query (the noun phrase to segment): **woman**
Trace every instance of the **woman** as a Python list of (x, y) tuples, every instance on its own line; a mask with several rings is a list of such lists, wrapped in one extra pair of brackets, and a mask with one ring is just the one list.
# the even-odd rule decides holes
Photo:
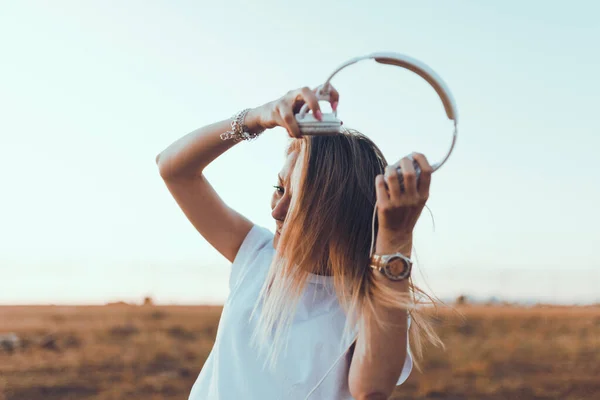
[[(412, 370), (413, 356), (421, 357), (421, 335), (437, 344), (442, 344), (428, 322), (416, 307), (424, 293), (413, 285), (409, 275), (397, 280), (378, 270), (370, 255), (371, 240), (376, 239), (375, 256), (401, 253), (407, 261), (411, 254), (413, 228), (428, 197), (432, 169), (423, 155), (412, 154), (422, 171), (418, 183), (412, 161), (406, 157), (390, 167), (378, 147), (365, 136), (353, 130), (334, 136), (302, 136), (294, 116), (306, 102), (317, 119), (323, 117), (314, 90), (302, 88), (257, 108), (246, 110), (229, 119), (199, 129), (181, 138), (156, 157), (162, 178), (187, 217), (204, 238), (232, 263), (229, 296), (224, 306), (214, 346), (191, 391), (190, 400), (211, 399), (387, 399), (396, 386), (405, 381)], [(226, 205), (205, 178), (203, 171), (210, 162), (243, 139), (255, 138), (265, 130), (278, 126), (285, 128), (292, 139), (271, 200), (272, 216), (276, 222), (276, 233), (255, 224)], [(339, 98), (337, 91), (331, 87), (331, 107), (336, 110)], [(377, 201), (377, 224), (372, 232), (372, 212)], [(396, 168), (399, 164), (403, 174), (403, 191)], [(410, 271), (408, 262), (403, 260), (403, 274)], [(409, 327), (414, 351), (410, 349), (408, 337)]]

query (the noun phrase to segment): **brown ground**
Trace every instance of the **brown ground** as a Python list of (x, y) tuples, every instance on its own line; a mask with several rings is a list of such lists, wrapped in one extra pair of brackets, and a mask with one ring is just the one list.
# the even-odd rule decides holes
[[(14, 331), (21, 339), (21, 346), (12, 350), (7, 344), (0, 348), (0, 400), (185, 399), (212, 346), (221, 307), (170, 307), (117, 305), (100, 307), (0, 307), (0, 334)], [(447, 310), (438, 314), (439, 325), (438, 330), (447, 346), (447, 351), (432, 348), (427, 351), (422, 374), (415, 370), (407, 382), (396, 390), (393, 399), (472, 399), (485, 400), (526, 399), (600, 399), (600, 307), (544, 307), (522, 308), (513, 307), (459, 306), (464, 319)]]

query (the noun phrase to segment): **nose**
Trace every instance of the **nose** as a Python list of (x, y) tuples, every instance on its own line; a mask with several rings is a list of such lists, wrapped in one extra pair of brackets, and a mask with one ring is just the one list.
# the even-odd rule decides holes
[(275, 220), (284, 221), (289, 207), (290, 201), (290, 196), (286, 193), (278, 200), (276, 200), (271, 215)]

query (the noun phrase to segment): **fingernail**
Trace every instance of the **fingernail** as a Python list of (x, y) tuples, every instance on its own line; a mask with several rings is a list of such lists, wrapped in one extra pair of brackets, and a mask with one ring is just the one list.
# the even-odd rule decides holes
[(334, 102), (333, 102), (331, 106), (333, 111), (336, 111), (338, 104), (338, 102), (336, 101)]
[(320, 110), (318, 110), (314, 113), (317, 120), (322, 121), (322, 114)]

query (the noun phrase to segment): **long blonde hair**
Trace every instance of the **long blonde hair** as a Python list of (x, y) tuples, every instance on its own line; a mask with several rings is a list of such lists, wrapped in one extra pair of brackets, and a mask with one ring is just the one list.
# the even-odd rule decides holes
[[(385, 307), (406, 309), (413, 321), (409, 330), (411, 349), (416, 367), (420, 369), (419, 362), (422, 358), (423, 338), (443, 347), (443, 343), (433, 329), (430, 319), (419, 306), (426, 304), (435, 305), (437, 301), (409, 281), (409, 293), (401, 293), (376, 282), (369, 266), (373, 210), (376, 202), (375, 177), (384, 173), (388, 163), (379, 148), (366, 136), (354, 130), (345, 130), (344, 134), (332, 136), (306, 136), (301, 139), (294, 139), (286, 149), (286, 155), (299, 152), (290, 177), (290, 185), (293, 193), (280, 237), (276, 253), (252, 315), (263, 305), (251, 343), (269, 351), (267, 359), (273, 369), (283, 343), (288, 344), (286, 339), (298, 304), (310, 273), (333, 276), (333, 284), (337, 298), (347, 317), (342, 339), (346, 341), (356, 329), (369, 337), (370, 333), (368, 321), (374, 321), (381, 326), (382, 322), (377, 311)], [(376, 220), (375, 237), (379, 227)]]

